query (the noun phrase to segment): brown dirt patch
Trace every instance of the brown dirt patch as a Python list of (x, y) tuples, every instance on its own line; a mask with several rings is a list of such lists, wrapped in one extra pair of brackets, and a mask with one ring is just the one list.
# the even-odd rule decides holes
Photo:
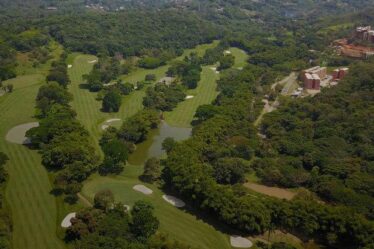
[(289, 200), (293, 199), (296, 194), (296, 193), (293, 192), (289, 190), (276, 187), (269, 187), (264, 185), (253, 183), (245, 183), (244, 186), (256, 192), (264, 194), (269, 196), (276, 197), (276, 198)]

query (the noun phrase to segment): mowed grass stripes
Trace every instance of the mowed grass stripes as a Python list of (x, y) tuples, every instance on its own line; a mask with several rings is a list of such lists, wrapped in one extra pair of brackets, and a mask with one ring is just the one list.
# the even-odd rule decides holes
[(10, 159), (7, 167), (10, 177), (6, 191), (6, 198), (9, 206), (12, 212), (13, 228), (13, 249), (49, 249), (53, 248), (60, 249), (64, 248), (63, 242), (58, 239), (56, 235), (56, 226), (58, 222), (56, 219), (56, 202), (54, 197), (50, 193), (52, 186), (49, 180), (47, 171), (41, 164), (41, 158), (37, 151), (31, 150), (24, 146), (10, 143), (5, 140), (5, 136), (9, 129), (17, 125), (36, 120), (33, 118), (36, 94), (44, 79), (43, 75), (34, 74), (18, 77), (10, 81), (15, 87), (13, 93), (0, 97), (0, 150), (6, 153)]
[(196, 89), (187, 91), (187, 95), (195, 96), (193, 98), (184, 101), (178, 104), (178, 105), (173, 111), (165, 113), (166, 122), (170, 125), (178, 127), (191, 127), (191, 121), (193, 120), (195, 113), (197, 109), (200, 105), (209, 104), (215, 99), (218, 94), (217, 89), (217, 81), (219, 77), (210, 67), (212, 66), (204, 66), (201, 75), (201, 79)]
[[(74, 54), (68, 59), (72, 61), (72, 67), (68, 70), (71, 81), (69, 88), (69, 90), (73, 95), (74, 99), (72, 103), (72, 107), (76, 111), (78, 115), (77, 117), (90, 133), (95, 140), (96, 144), (102, 132), (101, 126), (106, 120), (114, 118), (119, 118), (123, 120), (133, 115), (143, 108), (142, 101), (145, 94), (145, 89), (133, 92), (127, 96), (123, 96), (123, 102), (119, 112), (117, 113), (105, 113), (101, 111), (102, 102), (97, 100), (96, 101), (97, 93), (93, 93), (83, 87), (84, 80), (82, 78), (83, 74), (87, 74), (92, 70), (93, 64), (88, 62), (97, 59), (96, 56), (79, 54)], [(139, 69), (128, 76), (123, 77), (124, 81), (129, 81), (133, 83), (139, 80), (143, 80), (148, 71)], [(148, 70), (151, 72), (156, 74), (159, 78), (163, 76), (166, 71), (166, 66), (157, 71), (153, 70)]]

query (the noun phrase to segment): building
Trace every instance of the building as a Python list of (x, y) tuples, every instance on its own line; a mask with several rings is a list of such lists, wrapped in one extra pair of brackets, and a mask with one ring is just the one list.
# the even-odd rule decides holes
[(304, 85), (305, 89), (310, 90), (320, 90), (321, 79), (317, 74), (313, 74), (307, 73), (305, 74)]
[(320, 90), (321, 84), (321, 80), (326, 78), (327, 76), (327, 68), (325, 67), (316, 66), (316, 67), (311, 68), (303, 71), (302, 73), (302, 77), (304, 81), (304, 85), (305, 89), (310, 90)]
[(326, 78), (327, 74), (327, 68), (325, 67), (315, 66), (317, 67), (314, 67), (307, 69), (303, 71), (304, 77), (305, 80), (305, 75), (308, 74), (313, 74), (311, 75), (315, 74), (318, 75), (320, 79), (322, 79)]
[(338, 68), (340, 69), (335, 69), (333, 72), (333, 79), (334, 81), (343, 79), (347, 74), (349, 70), (348, 68)]
[(358, 39), (365, 41), (373, 42), (374, 44), (374, 30), (371, 29), (371, 26), (367, 26), (365, 27), (358, 27), (356, 28), (355, 37)]

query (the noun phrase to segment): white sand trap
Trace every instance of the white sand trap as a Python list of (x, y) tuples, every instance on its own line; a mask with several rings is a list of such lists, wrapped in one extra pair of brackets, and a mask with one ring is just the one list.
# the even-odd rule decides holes
[(66, 228), (70, 227), (72, 225), (71, 220), (71, 219), (76, 217), (76, 213), (74, 212), (75, 213), (71, 213), (66, 216), (63, 220), (61, 224), (61, 227)]
[(238, 236), (234, 236), (236, 235), (232, 236), (231, 235), (230, 240), (231, 246), (237, 248), (249, 248), (253, 246), (253, 243), (249, 240), (245, 238)]
[(162, 198), (167, 202), (176, 207), (180, 208), (185, 206), (185, 202), (184, 202), (181, 200), (173, 196), (167, 195), (163, 195)]
[(128, 213), (131, 209), (132, 208), (128, 205), (123, 205), (123, 206)]
[(92, 64), (97, 62), (96, 58), (95, 60), (88, 61), (88, 63)]
[(26, 137), (26, 132), (32, 128), (40, 126), (38, 122), (31, 122), (33, 123), (28, 123), (16, 126), (9, 130), (5, 137), (7, 141), (18, 144), (30, 144), (31, 142), (31, 140), (30, 139)]
[(142, 193), (146, 195), (149, 195), (153, 193), (153, 191), (145, 186), (143, 185), (135, 185), (133, 188), (134, 190)]
[(227, 54), (231, 54), (231, 51), (227, 50), (225, 50), (224, 53)]
[(115, 118), (114, 119), (110, 119), (105, 121), (107, 123), (116, 122), (117, 121), (121, 121), (121, 119)]
[(211, 70), (216, 71), (217, 71), (217, 68), (215, 67), (210, 67)]
[(101, 126), (102, 130), (105, 130), (109, 128), (111, 123), (121, 121), (121, 119), (115, 118), (114, 119), (110, 119), (105, 121), (105, 123)]
[(72, 68), (72, 65), (70, 64), (69, 63), (68, 68)]
[(185, 100), (186, 98), (186, 100), (194, 98), (195, 97), (191, 95), (187, 95), (189, 96), (186, 96)]

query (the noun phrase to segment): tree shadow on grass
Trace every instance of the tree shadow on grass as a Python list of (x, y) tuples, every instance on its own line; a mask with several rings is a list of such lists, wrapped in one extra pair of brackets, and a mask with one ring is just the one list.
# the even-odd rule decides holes
[(160, 188), (164, 194), (174, 196), (178, 198), (180, 198), (187, 204), (183, 207), (179, 209), (194, 216), (199, 220), (212, 226), (216, 230), (224, 234), (233, 235), (233, 234), (243, 236), (248, 236), (248, 234), (240, 231), (218, 220), (218, 218), (211, 214), (210, 214), (206, 211), (201, 210), (197, 204), (182, 199), (183, 197), (181, 196), (176, 192), (168, 188), (164, 187), (160, 187)]
[(90, 88), (89, 89), (89, 84), (85, 83), (81, 83), (80, 85), (79, 83), (79, 88), (82, 89), (89, 90)]

